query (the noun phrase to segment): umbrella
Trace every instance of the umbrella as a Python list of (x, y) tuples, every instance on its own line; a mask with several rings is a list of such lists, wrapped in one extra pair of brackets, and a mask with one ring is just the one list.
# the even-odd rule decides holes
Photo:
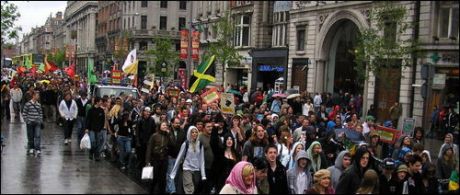
[(287, 97), (286, 94), (278, 93), (274, 94), (271, 96), (274, 98), (278, 97), (282, 98), (286, 98)]
[(226, 92), (229, 93), (231, 93), (235, 95), (241, 96), (241, 95), (240, 91), (234, 89), (230, 89)]
[(298, 97), (300, 97), (300, 94), (296, 93), (294, 94), (289, 94), (291, 95), (287, 96), (287, 99), (292, 99)]

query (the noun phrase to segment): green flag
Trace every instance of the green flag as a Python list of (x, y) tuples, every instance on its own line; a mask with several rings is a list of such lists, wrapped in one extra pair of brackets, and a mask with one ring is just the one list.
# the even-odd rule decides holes
[(45, 71), (45, 65), (42, 63), (40, 63), (38, 70), (39, 72), (44, 73)]
[(197, 67), (197, 70), (194, 70), (193, 75), (190, 79), (190, 85), (189, 92), (194, 93), (194, 92), (198, 92), (202, 89), (206, 87), (209, 83), (214, 82), (215, 82), (215, 78), (212, 74), (212, 68), (210, 68), (212, 65), (215, 59), (215, 55), (214, 55), (207, 59), (208, 60), (203, 60), (201, 64)]
[(32, 68), (32, 64), (31, 60), (29, 56), (26, 56), (25, 59), (24, 66), (28, 69)]
[(97, 78), (95, 73), (94, 70), (94, 64), (93, 59), (89, 58), (88, 61), (88, 66), (87, 79), (89, 84), (95, 84), (97, 82)]

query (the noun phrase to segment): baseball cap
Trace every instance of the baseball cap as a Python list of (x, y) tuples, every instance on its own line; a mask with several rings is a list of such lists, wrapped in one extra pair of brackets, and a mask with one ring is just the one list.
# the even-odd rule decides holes
[(389, 158), (385, 158), (383, 161), (383, 167), (389, 169), (391, 168), (392, 169), (396, 168), (395, 167), (395, 163), (393, 159)]
[(192, 103), (192, 100), (191, 99), (187, 99), (186, 102), (187, 103)]

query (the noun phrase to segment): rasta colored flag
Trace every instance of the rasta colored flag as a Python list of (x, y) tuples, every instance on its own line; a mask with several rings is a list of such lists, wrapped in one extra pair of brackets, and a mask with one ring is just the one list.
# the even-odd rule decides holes
[(198, 92), (202, 89), (206, 87), (209, 83), (214, 82), (215, 82), (215, 78), (216, 77), (212, 76), (212, 72), (213, 68), (211, 68), (212, 65), (215, 60), (215, 54), (208, 59), (203, 61), (197, 68), (197, 70), (194, 70), (193, 75), (190, 80), (190, 85), (189, 92), (194, 93), (194, 92)]

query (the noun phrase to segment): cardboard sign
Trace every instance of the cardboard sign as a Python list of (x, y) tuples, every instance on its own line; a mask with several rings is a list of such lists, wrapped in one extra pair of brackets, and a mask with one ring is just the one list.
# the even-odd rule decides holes
[(217, 89), (213, 88), (212, 88), (205, 92), (206, 93), (201, 94), (201, 97), (204, 103), (209, 104), (214, 102), (218, 100), (219, 100), (220, 96), (218, 92), (217, 93)]
[(180, 94), (180, 90), (178, 89), (168, 89), (166, 93), (171, 97), (178, 97)]
[(405, 118), (403, 123), (403, 127), (402, 134), (405, 135), (412, 136), (415, 128), (415, 119), (411, 118)]
[(234, 95), (230, 93), (222, 93), (221, 95), (221, 99), (220, 104), (222, 113), (227, 114), (234, 114), (235, 112)]
[(380, 137), (380, 141), (386, 143), (390, 144), (394, 144), (401, 134), (401, 131), (396, 129), (389, 128), (382, 126), (378, 126), (378, 124), (375, 128), (375, 129), (377, 133)]
[(118, 70), (113, 70), (112, 73), (112, 84), (120, 84), (121, 82), (122, 75), (122, 71)]
[(151, 89), (152, 89), (154, 84), (153, 82), (148, 80), (144, 80), (143, 83), (141, 90), (141, 91), (145, 93), (149, 93)]

